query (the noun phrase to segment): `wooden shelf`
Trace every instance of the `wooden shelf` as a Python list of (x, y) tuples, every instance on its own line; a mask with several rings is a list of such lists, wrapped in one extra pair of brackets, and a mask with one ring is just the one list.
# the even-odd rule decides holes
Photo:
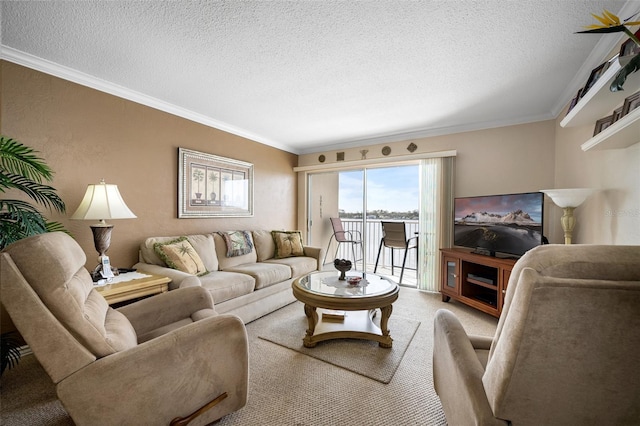
[[(618, 149), (625, 148), (634, 144), (640, 142), (640, 108), (636, 108), (628, 114), (617, 121), (598, 134), (581, 145), (583, 151), (593, 150), (614, 149)], [(640, 72), (635, 73), (640, 75)]]
[(640, 90), (640, 72), (636, 72), (629, 75), (624, 85), (625, 91), (611, 92), (609, 88), (616, 74), (622, 68), (617, 57), (612, 62), (610, 66), (591, 88), (579, 101), (576, 105), (564, 118), (560, 123), (561, 127), (572, 127), (593, 124), (598, 120), (610, 114), (616, 107), (621, 106), (625, 98)]
[(477, 280), (472, 278), (467, 277), (467, 282), (472, 284), (476, 285), (493, 290), (497, 290), (497, 286), (493, 284), (489, 284), (482, 281)]

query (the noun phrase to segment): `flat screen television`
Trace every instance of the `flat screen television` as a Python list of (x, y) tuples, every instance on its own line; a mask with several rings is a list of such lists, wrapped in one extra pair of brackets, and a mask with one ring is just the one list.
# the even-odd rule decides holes
[(527, 251), (543, 243), (543, 216), (544, 196), (542, 192), (454, 198), (454, 245), (473, 249), (477, 252), (494, 256), (521, 256)]

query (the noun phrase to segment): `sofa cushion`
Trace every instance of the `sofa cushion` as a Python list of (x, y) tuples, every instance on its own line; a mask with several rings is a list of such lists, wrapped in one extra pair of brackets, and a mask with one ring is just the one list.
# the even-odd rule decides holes
[(168, 267), (192, 274), (197, 275), (204, 275), (208, 273), (200, 257), (194, 248), (185, 236), (178, 239), (162, 243), (159, 242), (154, 244), (154, 250), (162, 260), (166, 263)]
[(277, 259), (295, 256), (304, 256), (304, 252), (301, 233), (300, 231), (272, 231), (273, 238), (275, 242), (276, 248), (274, 257)]
[[(212, 234), (214, 241), (216, 254), (218, 253), (219, 270), (226, 270), (237, 265), (249, 263), (255, 263), (257, 260), (257, 256), (254, 248), (250, 253), (241, 256), (229, 257), (226, 256), (226, 244), (222, 236), (216, 232)], [(249, 234), (250, 239), (252, 234)], [(251, 238), (252, 245), (253, 245), (253, 241)]]
[(276, 245), (273, 237), (271, 231), (263, 230), (255, 230), (257, 231), (252, 231), (252, 235), (257, 256), (257, 261), (260, 262), (273, 258), (275, 254)]
[(291, 278), (291, 268), (285, 265), (264, 262), (258, 263), (249, 263), (241, 265), (236, 265), (226, 270), (232, 272), (236, 272), (249, 275), (255, 279), (255, 289), (257, 290)]
[(300, 257), (292, 257), (281, 259), (270, 259), (265, 261), (265, 263), (271, 263), (285, 265), (291, 268), (291, 277), (296, 278), (309, 273), (316, 271), (318, 267), (318, 263), (317, 259), (310, 257), (298, 256)]
[[(199, 255), (207, 271), (217, 271), (219, 266), (214, 243), (212, 235), (208, 234), (205, 235), (200, 234), (186, 235), (187, 239)], [(146, 263), (161, 266), (166, 266), (165, 262), (157, 254), (154, 249), (154, 244), (159, 243), (163, 243), (177, 239), (180, 236), (170, 236), (166, 237), (151, 237), (146, 239), (140, 246), (140, 261)]]
[(252, 276), (233, 272), (218, 271), (200, 278), (201, 286), (206, 289), (211, 293), (215, 304), (221, 303), (228, 300), (248, 294), (254, 291), (255, 285), (255, 280)]

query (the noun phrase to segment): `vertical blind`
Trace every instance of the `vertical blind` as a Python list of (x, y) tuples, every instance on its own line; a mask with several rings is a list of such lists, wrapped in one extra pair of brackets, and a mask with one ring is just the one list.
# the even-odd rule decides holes
[(439, 247), (449, 247), (451, 243), (451, 234), (453, 187), (452, 183), (453, 177), (453, 157), (441, 157), (439, 158), (429, 158), (421, 160), (420, 175), (421, 194), (420, 205), (420, 227), (419, 250), (422, 260), (419, 270), (418, 288), (426, 291), (437, 292), (439, 288), (438, 278), (440, 274)]

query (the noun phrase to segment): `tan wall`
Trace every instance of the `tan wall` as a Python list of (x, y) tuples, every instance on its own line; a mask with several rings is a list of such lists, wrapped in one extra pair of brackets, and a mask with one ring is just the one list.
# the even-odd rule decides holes
[[(409, 141), (345, 149), (345, 162), (336, 162), (336, 151), (331, 151), (300, 155), (298, 166), (309, 166), (322, 164), (318, 159), (319, 155), (325, 155), (326, 160), (323, 164), (331, 164), (348, 166), (349, 161), (361, 160), (360, 149), (367, 149), (366, 158), (370, 160), (378, 158), (390, 159), (395, 156), (417, 155), (423, 153), (451, 150), (456, 150), (454, 192), (455, 197), (527, 192), (554, 187), (555, 121), (548, 121), (420, 139)], [(385, 157), (381, 152), (384, 146), (391, 147), (391, 154)], [(412, 154), (407, 149), (411, 142), (418, 146)], [(548, 222), (545, 211), (545, 229)]]
[[(298, 160), (295, 155), (107, 94), (2, 60), (1, 67), (2, 76), (1, 131), (3, 135), (14, 138), (37, 150), (56, 173), (52, 184), (67, 205), (67, 214), (63, 216), (52, 214), (47, 217), (63, 223), (81, 245), (88, 257), (87, 266), (93, 268), (97, 257), (89, 226), (92, 221), (72, 221), (68, 219), (78, 206), (88, 184), (97, 183), (103, 177), (107, 183), (117, 184), (126, 203), (136, 215), (137, 219), (110, 221), (115, 225), (109, 255), (114, 266), (127, 267), (136, 263), (139, 243), (148, 236), (175, 235), (238, 229), (297, 229), (297, 181), (293, 168)], [(177, 219), (178, 147), (182, 147), (254, 163), (254, 218)]]
[[(593, 188), (598, 191), (586, 200), (584, 204), (574, 211), (577, 223), (573, 233), (573, 242), (587, 244), (611, 244), (620, 245), (627, 244), (636, 245), (640, 244), (640, 143), (621, 149), (582, 152), (580, 145), (592, 137), (595, 123), (583, 126), (570, 128), (561, 128), (559, 123), (566, 113), (563, 112), (557, 120), (556, 133), (556, 188), (571, 188), (578, 187)], [(560, 223), (561, 209), (556, 207), (553, 211), (554, 216), (553, 223), (557, 225), (555, 231), (558, 235), (562, 234)], [(640, 133), (637, 140), (640, 142)]]

